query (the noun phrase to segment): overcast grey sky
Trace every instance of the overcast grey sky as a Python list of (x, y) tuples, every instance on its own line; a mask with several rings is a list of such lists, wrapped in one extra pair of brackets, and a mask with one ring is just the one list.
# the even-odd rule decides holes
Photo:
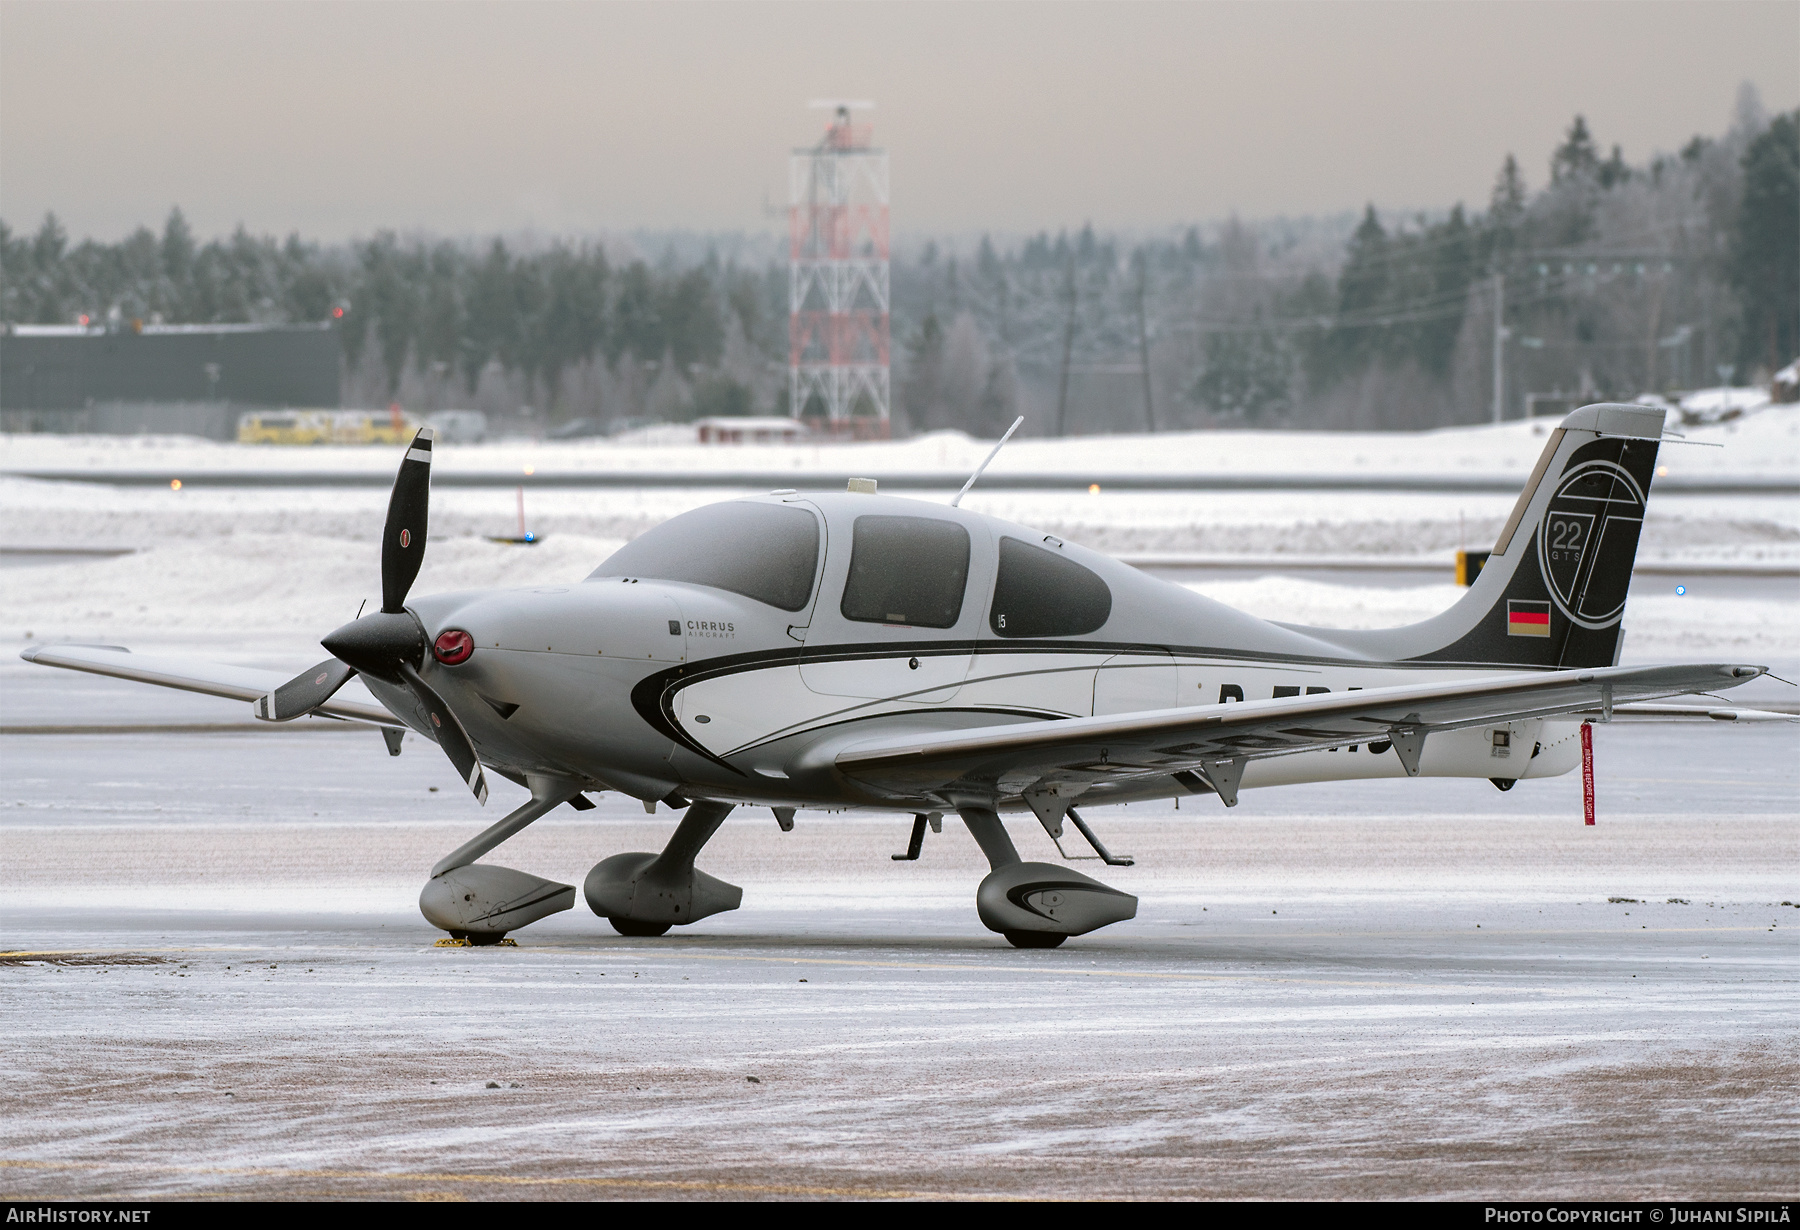
[(1503, 155), (1516, 152), (1533, 186), (1545, 179), (1548, 152), (1574, 112), (1585, 113), (1598, 140), (1634, 160), (1728, 126), (1740, 82), (1754, 82), (1770, 111), (1800, 106), (1800, 3), (1636, 2), (799, 4), (795, 3), (83, 3), (0, 0), (0, 217), (23, 230), (53, 208), (73, 234), (113, 239), (180, 204), (203, 236), (234, 227), (338, 240), (383, 226), (461, 235), (532, 227), (565, 233), (634, 228), (762, 229), (765, 197), (784, 204), (786, 149), (815, 139), (823, 118), (804, 104), (819, 95), (873, 98), (877, 141), (892, 152), (895, 231), (1016, 231), (1081, 223), (1140, 229), (1221, 217), (1330, 212), (1361, 206), (1482, 206)]

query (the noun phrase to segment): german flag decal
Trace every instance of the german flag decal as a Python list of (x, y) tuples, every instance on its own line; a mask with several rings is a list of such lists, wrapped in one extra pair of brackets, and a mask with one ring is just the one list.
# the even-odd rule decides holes
[(1507, 600), (1507, 632), (1509, 636), (1525, 636), (1548, 637), (1550, 633), (1550, 603), (1546, 601)]

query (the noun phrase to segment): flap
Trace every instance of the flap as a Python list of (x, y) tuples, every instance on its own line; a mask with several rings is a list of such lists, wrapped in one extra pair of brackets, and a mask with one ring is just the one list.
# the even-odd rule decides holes
[(839, 749), (834, 764), (846, 775), (884, 789), (917, 791), (951, 787), (995, 795), (1003, 774), (1011, 784), (1028, 777), (1094, 781), (1168, 774), (1227, 760), (1234, 762), (1393, 737), (1395, 733), (1439, 731), (1548, 716), (1730, 687), (1760, 676), (1767, 668), (1726, 663), (1503, 674), (1483, 678), (1098, 717), (1012, 724), (936, 734), (861, 741)]

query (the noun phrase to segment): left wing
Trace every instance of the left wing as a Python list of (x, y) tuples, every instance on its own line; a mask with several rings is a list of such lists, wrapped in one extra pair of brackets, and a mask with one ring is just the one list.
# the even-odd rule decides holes
[[(287, 673), (227, 665), (195, 659), (135, 654), (121, 646), (61, 645), (32, 646), (20, 654), (26, 661), (231, 699), (257, 702), (287, 681)], [(339, 693), (314, 711), (325, 716), (398, 728), (405, 724), (371, 697), (365, 701)]]
[(834, 765), (846, 776), (882, 790), (987, 799), (1103, 781), (1197, 772), (1231, 805), (1245, 764), (1249, 760), (1347, 744), (1390, 740), (1409, 774), (1416, 776), (1423, 741), (1434, 732), (1598, 709), (1609, 718), (1614, 705), (1736, 686), (1766, 673), (1766, 667), (1720, 664), (1516, 673), (1445, 683), (1413, 685), (1097, 717), (1037, 722), (854, 743), (838, 748)]

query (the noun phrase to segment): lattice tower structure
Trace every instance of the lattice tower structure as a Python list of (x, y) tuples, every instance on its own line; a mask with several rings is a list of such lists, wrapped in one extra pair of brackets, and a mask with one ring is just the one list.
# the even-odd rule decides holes
[(790, 413), (799, 418), (816, 397), (834, 422), (862, 413), (887, 422), (890, 410), (889, 160), (886, 151), (871, 147), (872, 126), (851, 123), (850, 106), (840, 105), (818, 145), (795, 150), (790, 159)]

